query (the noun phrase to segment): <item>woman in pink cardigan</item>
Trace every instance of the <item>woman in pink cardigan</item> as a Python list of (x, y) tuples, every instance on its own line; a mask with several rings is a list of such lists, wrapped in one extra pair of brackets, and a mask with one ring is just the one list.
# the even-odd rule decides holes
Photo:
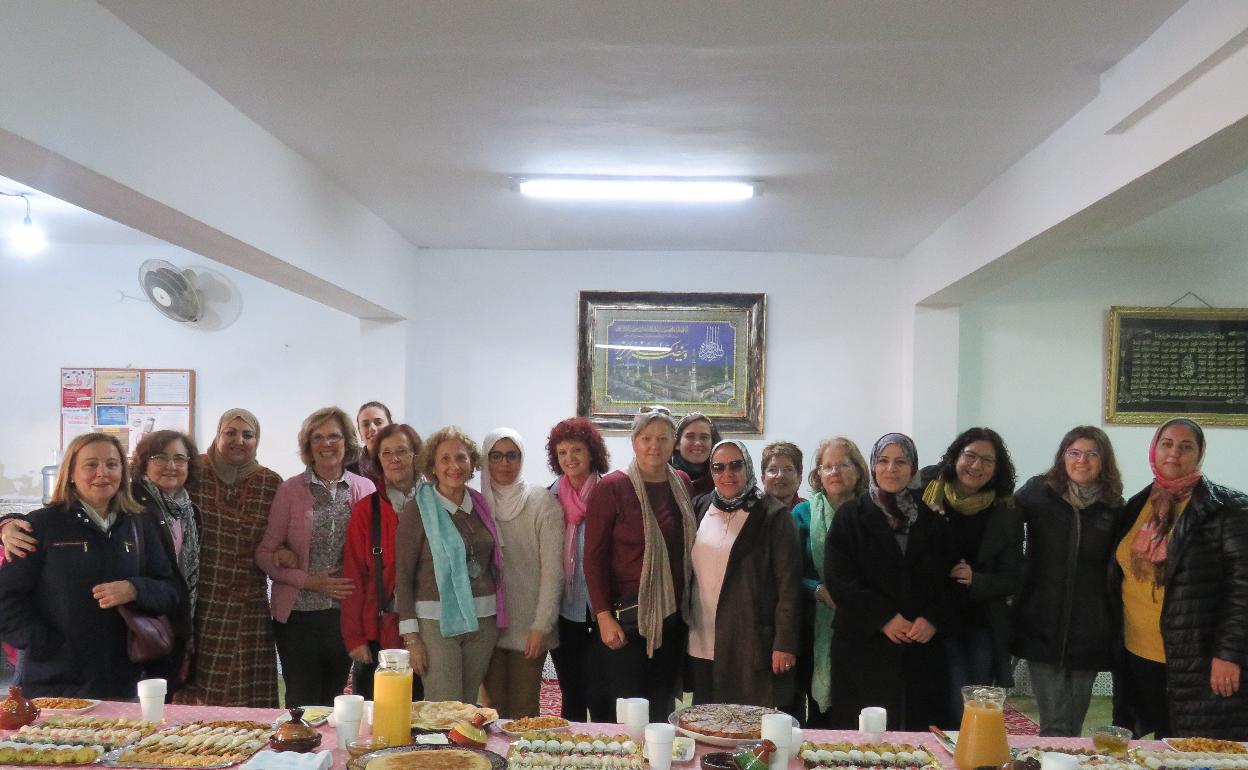
[(337, 406), (319, 409), (303, 421), (299, 434), (300, 456), (308, 469), (286, 480), (276, 492), (265, 533), (255, 553), (256, 564), (273, 579), (270, 603), (274, 626), (274, 634), (286, 687), (285, 701), (292, 705), (329, 705), (343, 690), (351, 664), (340, 633), (340, 601), (353, 591), (351, 580), (341, 577), (343, 544), (354, 503), (376, 491), (372, 481), (345, 470), (345, 465), (358, 459), (360, 446), (352, 420)]

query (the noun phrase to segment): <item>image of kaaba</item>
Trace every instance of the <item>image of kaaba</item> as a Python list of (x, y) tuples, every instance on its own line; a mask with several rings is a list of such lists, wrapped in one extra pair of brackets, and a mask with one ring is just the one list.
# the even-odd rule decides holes
[(717, 404), (730, 404), (736, 402), (735, 359), (736, 330), (730, 322), (674, 322), (655, 320), (614, 320), (607, 326), (606, 343), (598, 345), (606, 350), (606, 399), (615, 402)]

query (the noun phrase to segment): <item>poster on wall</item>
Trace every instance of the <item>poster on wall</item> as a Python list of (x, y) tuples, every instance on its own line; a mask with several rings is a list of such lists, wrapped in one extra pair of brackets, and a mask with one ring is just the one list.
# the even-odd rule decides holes
[(173, 430), (186, 433), (191, 433), (189, 406), (142, 405), (130, 407), (128, 423), (130, 430), (130, 449), (132, 453), (143, 437), (152, 432), (163, 430)]
[(95, 408), (95, 425), (100, 426), (126, 426), (128, 423), (127, 416), (127, 406), (120, 404), (98, 404)]
[(61, 403), (62, 409), (89, 409), (93, 406), (94, 371), (90, 369), (61, 369)]
[(140, 370), (97, 370), (95, 374), (95, 404), (140, 404)]
[(144, 370), (143, 402), (147, 404), (176, 405), (189, 405), (191, 397), (191, 372), (184, 370)]
[(62, 411), (62, 433), (63, 445), (67, 444), (79, 435), (91, 432), (93, 423), (92, 409), (66, 409)]
[(651, 405), (664, 405), (678, 416), (695, 410), (712, 418), (722, 432), (749, 435), (763, 433), (765, 330), (766, 297), (762, 294), (631, 292), (584, 292), (580, 293), (577, 414), (589, 417), (603, 429), (627, 430), (637, 412)]

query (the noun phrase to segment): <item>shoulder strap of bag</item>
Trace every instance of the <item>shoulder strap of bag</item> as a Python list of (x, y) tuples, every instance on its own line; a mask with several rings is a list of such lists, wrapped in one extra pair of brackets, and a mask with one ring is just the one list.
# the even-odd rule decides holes
[(134, 536), (136, 553), (138, 557), (140, 573), (142, 573), (143, 569), (142, 542), (142, 534), (138, 527), (137, 516), (131, 515), (130, 520), (132, 532)]
[(387, 601), (383, 574), (384, 564), (382, 553), (382, 529), (380, 491), (375, 491), (372, 496), (372, 550), (374, 562), (375, 589), (377, 600), (377, 617), (383, 616), (389, 602)]

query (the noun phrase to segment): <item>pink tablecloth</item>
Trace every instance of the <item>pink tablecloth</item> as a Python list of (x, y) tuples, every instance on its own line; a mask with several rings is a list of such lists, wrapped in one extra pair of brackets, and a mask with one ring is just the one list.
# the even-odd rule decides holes
[[(165, 720), (169, 725), (199, 720), (251, 720), (270, 723), (284, 712), (277, 709), (168, 705), (165, 709)], [(888, 732), (882, 740), (889, 742), (922, 745), (948, 770), (954, 769), (951, 755), (941, 747), (930, 733)], [(1086, 739), (1027, 736), (1009, 736), (1009, 743), (1015, 747), (1043, 746), (1057, 748), (1091, 747), (1091, 741)], [(137, 703), (103, 702), (88, 715), (138, 718), (141, 712)], [(808, 730), (804, 739), (822, 743), (859, 740), (860, 736), (856, 731)], [(323, 738), (322, 749), (333, 750), (333, 768), (345, 768), (347, 753), (336, 748), (335, 729), (326, 725), (319, 728)], [(595, 734), (622, 734), (626, 731), (620, 724), (573, 724), (573, 732)], [(499, 732), (492, 730), (486, 748), (505, 756), (511, 739)], [(698, 743), (697, 756), (723, 749)], [(1150, 748), (1164, 748), (1160, 742), (1142, 741), (1131, 744)], [(696, 760), (690, 763), (672, 766), (678, 770), (699, 767)], [(11, 735), (13, 731), (0, 731), (0, 740)], [(791, 768), (800, 768), (800, 763), (794, 759)]]

